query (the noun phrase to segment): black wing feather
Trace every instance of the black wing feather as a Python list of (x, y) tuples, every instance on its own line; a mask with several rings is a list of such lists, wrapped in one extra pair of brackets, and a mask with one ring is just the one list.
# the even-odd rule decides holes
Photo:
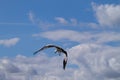
[(53, 45), (47, 45), (43, 47), (37, 51), (33, 53), (34, 55), (43, 50), (49, 48), (54, 47), (62, 50), (62, 51), (66, 56), (67, 57), (68, 56), (66, 51), (60, 47)]
[(51, 47), (55, 47), (56, 49), (56, 46), (54, 45), (49, 45), (45, 46), (41, 48), (37, 51), (33, 53), (34, 55), (43, 50)]
[(64, 60), (63, 61), (63, 69), (65, 70), (67, 62)]

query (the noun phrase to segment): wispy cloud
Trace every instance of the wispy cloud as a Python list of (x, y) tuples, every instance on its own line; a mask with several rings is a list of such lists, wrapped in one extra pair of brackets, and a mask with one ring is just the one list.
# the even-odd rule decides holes
[[(76, 18), (72, 18), (66, 19), (63, 17), (55, 17), (56, 22), (57, 21), (56, 25), (67, 26), (71, 26), (75, 27), (73, 26), (80, 27), (81, 26), (81, 22), (79, 22)], [(58, 23), (59, 23), (59, 24), (58, 25)]]
[(0, 25), (17, 25), (28, 26), (33, 24), (30, 23), (22, 23), (10, 22), (0, 22)]
[[(74, 41), (75, 40), (76, 41), (78, 38), (81, 35), (77, 32), (76, 31), (72, 31), (72, 30), (55, 30), (55, 31), (48, 31), (48, 32), (39, 33), (39, 34), (33, 34), (34, 37), (41, 37), (41, 36), (53, 40), (69, 39), (69, 40), (73, 40)], [(74, 36), (75, 35), (75, 36)], [(74, 38), (73, 38), (74, 37)]]
[(111, 32), (113, 31), (109, 32), (79, 32), (71, 30), (57, 30), (53, 31), (49, 31), (41, 33), (35, 34), (32, 35), (35, 37), (42, 37), (50, 39), (55, 41), (60, 40), (69, 39), (67, 40), (78, 42), (80, 42), (87, 43), (85, 42), (90, 43), (88, 42), (93, 43), (104, 43), (111, 42), (120, 41), (120, 36), (119, 38), (120, 34), (120, 33), (116, 32)]
[(66, 26), (80, 28), (81, 26), (83, 27), (87, 27), (91, 28), (89, 27), (93, 28), (97, 28), (98, 26), (98, 24), (91, 22), (85, 23), (87, 22), (81, 22), (79, 21), (75, 18), (69, 18), (67, 19), (63, 17), (54, 17), (52, 20), (52, 22), (45, 20), (47, 21), (44, 21), (40, 19), (37, 17), (36, 16), (33, 12), (29, 12), (29, 16), (28, 14), (29, 18), (29, 20), (34, 24), (38, 26), (42, 29), (46, 28), (50, 29), (54, 27), (61, 27), (59, 26), (63, 27)]
[(78, 25), (78, 20), (74, 18), (71, 18), (70, 20), (71, 24), (75, 26), (76, 25)]
[(28, 15), (29, 19), (32, 23), (36, 23), (36, 19), (34, 14), (32, 13), (34, 12), (29, 12)]
[(0, 40), (0, 45), (3, 45), (7, 47), (13, 46), (17, 44), (20, 39), (16, 37), (17, 38), (6, 39)]
[(56, 17), (55, 20), (59, 22), (58, 23), (63, 24), (66, 25), (64, 24), (69, 24), (67, 23), (69, 22), (62, 17)]
[(33, 12), (29, 12), (28, 15), (29, 19), (32, 23), (33, 24), (38, 26), (42, 29), (46, 29), (50, 27), (55, 26), (55, 24), (45, 21), (43, 21), (37, 17), (36, 16)]
[(114, 27), (119, 27), (120, 25), (120, 5), (110, 4), (104, 4), (98, 5), (94, 3), (92, 3), (93, 8), (95, 12), (96, 17), (98, 21), (101, 26)]

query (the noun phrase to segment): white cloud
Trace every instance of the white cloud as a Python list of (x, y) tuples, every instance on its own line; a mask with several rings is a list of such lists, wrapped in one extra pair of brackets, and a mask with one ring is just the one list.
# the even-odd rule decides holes
[[(58, 56), (57, 57), (53, 57), (51, 58), (44, 54), (42, 54), (32, 57), (27, 57), (19, 55), (15, 58), (12, 59), (8, 58), (4, 58), (0, 59), (0, 76), (2, 76), (2, 79), (5, 80), (11, 80), (9, 79), (16, 80), (20, 80), (18, 79), (23, 80), (54, 80), (58, 79), (56, 80), (61, 80), (60, 77), (66, 73), (62, 68), (62, 57)], [(67, 78), (68, 76), (67, 77), (65, 76), (64, 78)], [(10, 66), (15, 66), (13, 67)], [(54, 69), (54, 73), (53, 71)], [(68, 79), (70, 79), (69, 77)]]
[(33, 23), (35, 23), (35, 15), (31, 12), (28, 13), (29, 20)]
[(67, 19), (63, 17), (54, 17), (54, 20), (51, 20), (52, 22), (45, 20), (46, 21), (41, 20), (38, 16), (37, 18), (36, 16), (33, 12), (29, 12), (28, 16), (30, 21), (35, 25), (39, 26), (41, 29), (49, 29), (57, 27), (57, 28), (60, 27), (68, 26), (71, 27), (71, 26), (74, 27), (79, 28), (77, 27), (82, 28), (84, 27), (89, 28), (98, 28), (99, 24), (92, 22), (86, 22), (88, 23), (84, 22), (81, 22), (76, 19), (78, 18), (69, 18)]
[[(81, 44), (74, 46), (71, 48), (67, 50), (69, 55), (68, 54), (69, 58), (68, 64), (65, 71), (62, 68), (62, 61), (63, 57), (61, 56), (48, 57), (45, 53), (41, 53), (37, 55), (32, 57), (28, 57), (20, 55), (19, 55), (14, 58), (1, 58), (0, 61), (0, 80), (80, 80), (78, 79), (87, 80), (89, 79), (94, 80), (119, 80), (120, 78), (120, 55), (119, 53), (120, 47), (114, 47), (103, 45), (93, 44), (89, 44), (85, 43), (87, 44)], [(74, 65), (73, 64), (78, 66), (78, 68), (71, 67), (70, 65)]]
[(70, 59), (73, 64), (77, 64), (78, 65), (80, 69), (74, 74), (80, 78), (75, 80), (80, 80), (78, 79), (82, 78), (82, 80), (86, 80), (90, 79), (95, 80), (111, 80), (111, 79), (115, 80), (120, 79), (120, 75), (119, 71), (120, 67), (119, 68), (120, 64), (120, 60), (119, 62), (120, 56), (119, 51), (120, 47), (114, 47), (97, 44), (82, 44), (75, 46), (70, 49), (69, 51), (69, 55)]
[(38, 26), (39, 26), (44, 29), (45, 27), (51, 29), (51, 27), (63, 26), (67, 26), (71, 27), (69, 26), (80, 28), (86, 27), (84, 28), (89, 28), (94, 29), (92, 28), (96, 29), (95, 28), (101, 29), (101, 25), (103, 28), (103, 26), (109, 28), (107, 27), (112, 28), (119, 27), (120, 25), (120, 5), (110, 4), (104, 4), (98, 5), (94, 3), (92, 3), (92, 6), (95, 13), (95, 17), (97, 18), (98, 23), (92, 22), (83, 22), (79, 21), (75, 18), (69, 18), (67, 19), (63, 17), (55, 17), (54, 20), (56, 21), (52, 21), (52, 23), (49, 21), (44, 21), (38, 18), (31, 12), (29, 12), (29, 17), (30, 21)]
[(16, 37), (16, 38), (7, 39), (1, 40), (0, 41), (0, 45), (3, 45), (7, 47), (13, 46), (17, 44), (20, 39)]
[(67, 20), (66, 20), (62, 17), (55, 17), (55, 20), (62, 24), (67, 24), (68, 23)]
[[(75, 41), (78, 40), (78, 39), (80, 35), (79, 33), (71, 30), (58, 30), (54, 31), (50, 31), (38, 34), (34, 34), (34, 36), (40, 36), (53, 40), (58, 40), (65, 39), (69, 39), (74, 41), (75, 39)], [(75, 35), (75, 36), (74, 37), (74, 35)]]
[(79, 32), (71, 30), (57, 30), (53, 31), (49, 31), (37, 34), (32, 35), (36, 37), (41, 37), (42, 35), (42, 37), (57, 41), (58, 40), (62, 40), (63, 39), (64, 40), (65, 39), (76, 42), (80, 42), (87, 43), (85, 42), (90, 43), (102, 43), (113, 42), (120, 41), (120, 36), (119, 38), (120, 34), (120, 33), (116, 32), (111, 32), (113, 31), (109, 32)]
[(101, 26), (113, 27), (117, 26), (115, 27), (119, 27), (120, 25), (120, 5), (108, 4), (106, 4), (102, 5), (104, 4), (98, 5), (97, 6), (94, 2), (93, 5), (92, 5), (95, 12), (96, 17), (98, 21)]

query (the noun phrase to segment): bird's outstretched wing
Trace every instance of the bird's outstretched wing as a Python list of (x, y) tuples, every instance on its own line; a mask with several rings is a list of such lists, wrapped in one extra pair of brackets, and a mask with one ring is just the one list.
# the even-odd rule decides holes
[(64, 59), (63, 62), (63, 69), (65, 70), (67, 62), (68, 61)]
[(64, 49), (62, 52), (67, 56), (65, 57), (68, 57), (67, 53)]
[(41, 48), (32, 54), (34, 54), (34, 55), (43, 50), (49, 48), (53, 47), (57, 49), (58, 50), (60, 50), (60, 52), (64, 53), (66, 56), (63, 61), (63, 69), (65, 70), (67, 62), (67, 58), (68, 56), (66, 51), (60, 47), (55, 45), (50, 45), (52, 44), (48, 45), (47, 45)]
[(33, 53), (34, 55), (43, 50), (48, 48), (55, 47), (56, 48), (58, 46), (52, 45), (47, 45), (43, 47)]

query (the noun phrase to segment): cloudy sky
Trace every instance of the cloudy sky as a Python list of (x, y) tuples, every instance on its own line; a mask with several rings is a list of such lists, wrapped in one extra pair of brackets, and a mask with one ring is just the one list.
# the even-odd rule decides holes
[[(82, 0), (84, 1), (78, 0), (35, 0), (31, 0), (27, 1), (23, 0), (1, 0), (0, 3), (0, 80), (120, 80), (120, 0)], [(33, 57), (33, 52), (37, 50), (47, 44), (55, 44), (60, 46), (64, 48), (68, 53), (68, 62), (65, 72), (62, 68), (62, 62), (64, 55), (60, 56), (54, 54), (54, 49), (49, 49), (38, 54)]]

